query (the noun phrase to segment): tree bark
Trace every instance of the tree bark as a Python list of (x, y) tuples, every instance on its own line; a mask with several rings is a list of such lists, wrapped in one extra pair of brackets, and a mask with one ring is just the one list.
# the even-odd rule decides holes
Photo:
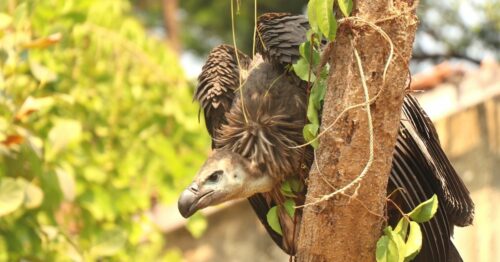
[(177, 18), (178, 4), (178, 0), (162, 0), (163, 17), (163, 21), (167, 36), (168, 41), (177, 54), (179, 54), (181, 50), (180, 38), (179, 33), (179, 24)]
[[(388, 70), (385, 87), (376, 101), (370, 107), (373, 120), (374, 142), (374, 158), (373, 163), (367, 174), (361, 182), (346, 192), (347, 195), (339, 195), (315, 205), (305, 207), (299, 233), (297, 261), (375, 261), (375, 248), (384, 223), (387, 183), (391, 167), (392, 157), (399, 126), (401, 108), (405, 90), (409, 83), (409, 62), (417, 24), (415, 13), (416, 2), (412, 0), (375, 1), (355, 1), (353, 15), (376, 24), (389, 35), (394, 45), (394, 57)], [(322, 116), (322, 129), (332, 123), (346, 107), (364, 102), (365, 98), (358, 67), (350, 41), (351, 37), (361, 58), (370, 97), (375, 96), (382, 86), (382, 79), (385, 63), (389, 54), (390, 47), (381, 35), (365, 23), (348, 21), (341, 24), (330, 57), (331, 68)], [(363, 107), (350, 111), (341, 118), (334, 128), (321, 138), (316, 159), (320, 171), (313, 165), (309, 177), (306, 203), (310, 203), (335, 190), (323, 180), (326, 179), (336, 190), (346, 185), (361, 173), (369, 157), (369, 136), (367, 114)]]

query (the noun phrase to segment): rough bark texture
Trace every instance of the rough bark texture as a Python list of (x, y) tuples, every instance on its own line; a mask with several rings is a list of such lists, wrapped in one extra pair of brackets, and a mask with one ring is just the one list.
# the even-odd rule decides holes
[[(347, 191), (351, 196), (354, 192), (357, 201), (340, 194), (318, 205), (305, 208), (300, 230), (297, 259), (301, 262), (308, 261), (375, 261), (375, 251), (376, 243), (381, 233), (383, 218), (369, 213), (384, 214), (386, 189), (400, 118), (400, 112), (405, 90), (409, 80), (409, 70), (408, 66), (418, 19), (410, 9), (416, 5), (413, 0), (397, 0), (391, 1), (377, 0), (375, 1), (355, 1), (355, 11), (353, 15), (378, 24), (390, 37), (395, 47), (394, 59), (389, 68), (385, 88), (376, 102), (371, 105), (375, 138), (375, 150), (373, 166), (359, 186)], [(330, 124), (347, 106), (361, 103), (365, 100), (357, 66), (349, 38), (351, 34), (362, 61), (370, 96), (374, 96), (382, 86), (382, 78), (384, 67), (390, 48), (380, 34), (362, 23), (344, 23), (339, 30), (330, 59), (331, 69), (328, 89), (325, 100), (322, 121), (324, 127)], [(317, 160), (322, 174), (313, 166), (309, 177), (307, 203), (333, 191), (323, 180), (322, 175), (336, 188), (342, 188), (360, 174), (369, 157), (369, 136), (366, 110), (357, 109), (349, 112), (338, 122), (335, 128), (320, 139), (320, 146), (317, 152)]]

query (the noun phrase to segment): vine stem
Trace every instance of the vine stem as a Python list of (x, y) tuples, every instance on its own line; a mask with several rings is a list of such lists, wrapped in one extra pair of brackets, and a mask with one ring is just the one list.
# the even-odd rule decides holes
[[(389, 36), (378, 26), (373, 23), (358, 17), (350, 17), (342, 19), (341, 18), (341, 22), (352, 20), (350, 21), (357, 21), (365, 24), (373, 29), (381, 35), (387, 42), (390, 48), (390, 52), (386, 61), (384, 68), (382, 79), (382, 86), (375, 96), (370, 99), (369, 104), (373, 103), (378, 98), (385, 87), (387, 71), (393, 59), (394, 53), (394, 46)], [(306, 143), (299, 145), (291, 147), (292, 149), (304, 147), (313, 143), (331, 129), (335, 126), (335, 125), (348, 111), (365, 106), (366, 103), (360, 103), (348, 107), (344, 109), (330, 125), (329, 125), (313, 139)]]
[(334, 196), (338, 194), (343, 194), (349, 189), (362, 181), (368, 172), (373, 162), (374, 156), (374, 140), (373, 123), (370, 106), (370, 99), (367, 85), (363, 68), (362, 63), (357, 50), (354, 45), (352, 39), (349, 39), (354, 52), (354, 54), (360, 75), (362, 85), (364, 93), (365, 101), (364, 105), (367, 114), (369, 134), (369, 157), (367, 162), (361, 173), (354, 179), (349, 183), (343, 187), (334, 191), (330, 194), (324, 195), (316, 201), (300, 206), (301, 207), (305, 207), (318, 204), (318, 203), (329, 200)]
[(239, 88), (240, 98), (242, 106), (242, 110), (245, 121), (248, 125), (248, 118), (246, 112), (246, 108), (244, 103), (243, 90), (242, 83), (241, 70), (242, 70), (238, 53), (238, 50), (236, 42), (235, 24), (234, 13), (234, 0), (231, 0), (230, 4), (231, 10), (231, 16), (232, 36), (233, 44), (235, 51), (235, 55), (237, 62), (238, 66), (239, 78)]

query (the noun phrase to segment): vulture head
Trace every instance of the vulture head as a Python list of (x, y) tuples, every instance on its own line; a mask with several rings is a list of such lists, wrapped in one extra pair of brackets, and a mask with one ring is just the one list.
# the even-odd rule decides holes
[(195, 177), (193, 182), (183, 191), (178, 201), (178, 207), (181, 214), (185, 218), (189, 217), (197, 211), (208, 206), (219, 204), (233, 199), (247, 198), (257, 193), (261, 193), (268, 192), (274, 187), (275, 183), (271, 177), (262, 174), (258, 164), (247, 159), (236, 153), (225, 150), (215, 150), (205, 162)]

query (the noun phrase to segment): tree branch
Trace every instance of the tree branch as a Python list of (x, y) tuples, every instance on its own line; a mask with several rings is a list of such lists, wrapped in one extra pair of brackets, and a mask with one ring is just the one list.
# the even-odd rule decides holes
[[(408, 83), (408, 66), (417, 23), (414, 12), (416, 3), (410, 0), (395, 0), (391, 2), (395, 6), (390, 6), (388, 1), (377, 0), (373, 1), (355, 1), (355, 16), (359, 17), (348, 23), (342, 23), (332, 50), (330, 60), (331, 67), (328, 90), (325, 99), (322, 121), (323, 125), (322, 130), (333, 122), (345, 108), (372, 98), (381, 90), (380, 95), (369, 109), (358, 107), (350, 110), (341, 118), (336, 128), (320, 138), (320, 146), (317, 153), (318, 168), (313, 169), (309, 176), (308, 190), (306, 205), (314, 202), (332, 192), (332, 187), (341, 188), (350, 183), (360, 175), (370, 156), (369, 150), (370, 138), (369, 117), (373, 117), (373, 162), (365, 176), (353, 187), (345, 192), (352, 197), (340, 194), (318, 203), (305, 207), (300, 229), (297, 258), (299, 262), (310, 261), (375, 261), (375, 245), (381, 233), (383, 218), (371, 214), (382, 214), (385, 206), (387, 181), (391, 167), (392, 156), (399, 127), (400, 114), (405, 88)], [(388, 34), (396, 49), (394, 58), (387, 73), (386, 84), (383, 86), (384, 65), (390, 53), (390, 47), (378, 31), (367, 25), (366, 21), (384, 21), (377, 24)], [(368, 96), (363, 92), (365, 83), (368, 90)], [(359, 54), (359, 60), (356, 55), (353, 46)], [(350, 37), (355, 40), (351, 47)], [(354, 196), (358, 201), (350, 201)], [(389, 16), (393, 19), (383, 20)], [(324, 174), (322, 178), (318, 169)], [(366, 80), (362, 81), (363, 74)]]

